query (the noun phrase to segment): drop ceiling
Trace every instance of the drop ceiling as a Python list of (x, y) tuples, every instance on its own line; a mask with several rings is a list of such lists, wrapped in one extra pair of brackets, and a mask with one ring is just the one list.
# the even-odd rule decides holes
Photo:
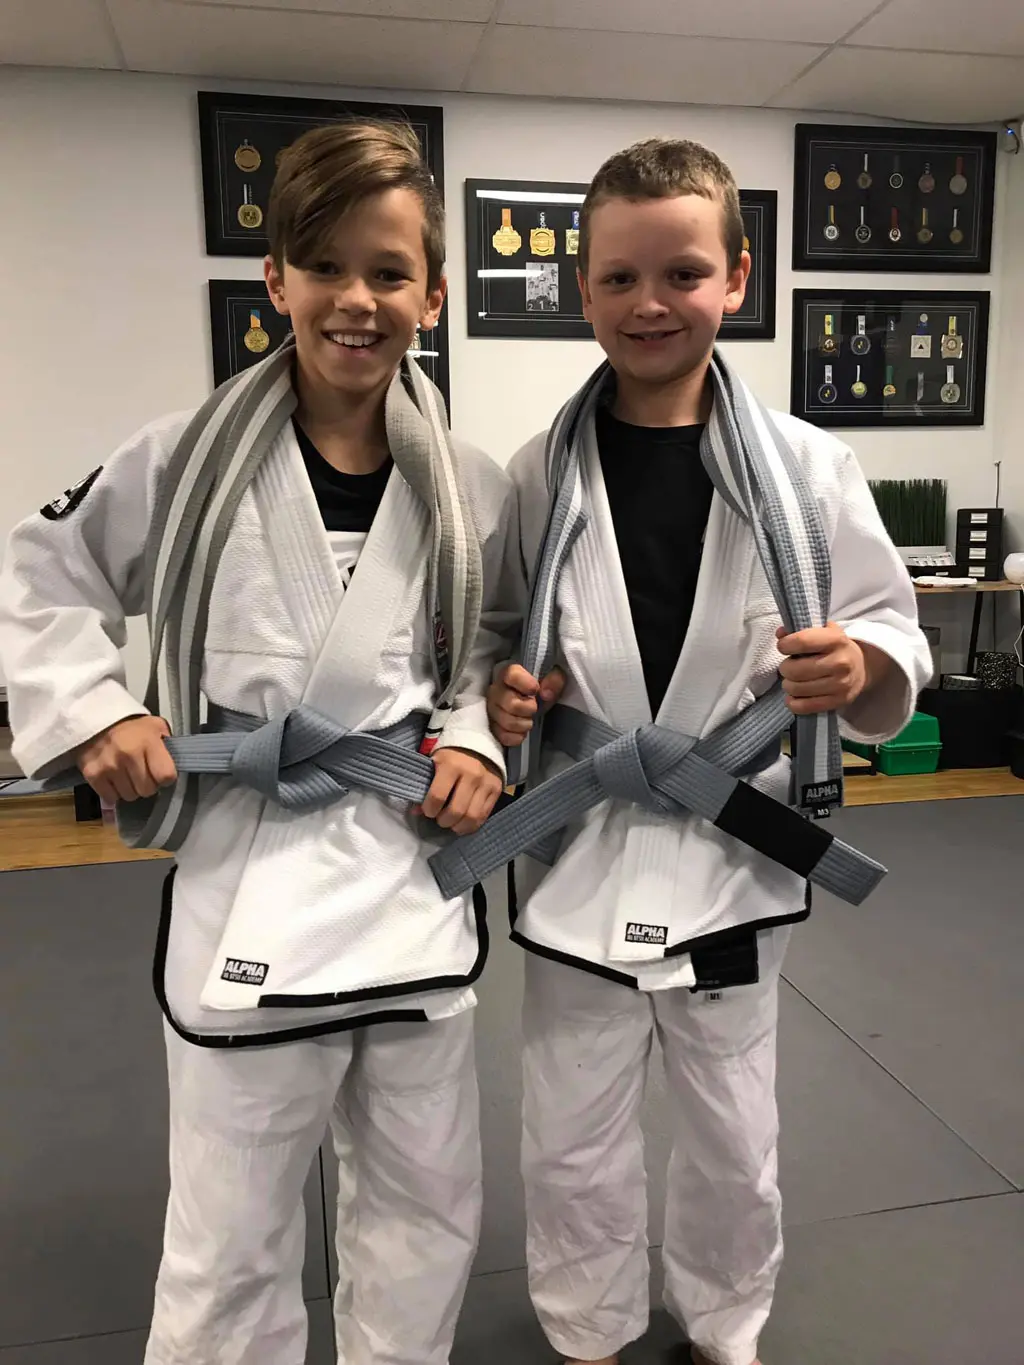
[(1024, 4), (1017, 0), (647, 0), (0, 0), (0, 64), (93, 68), (439, 92), (456, 91), (534, 96), (775, 107), (858, 114), (944, 124), (989, 122), (1024, 115)]

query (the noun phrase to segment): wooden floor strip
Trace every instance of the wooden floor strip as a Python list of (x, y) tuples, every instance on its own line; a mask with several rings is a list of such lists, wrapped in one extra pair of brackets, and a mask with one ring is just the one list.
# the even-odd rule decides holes
[[(113, 826), (92, 822), (75, 822), (73, 800), (68, 794), (0, 800), (0, 872), (123, 862), (169, 857), (161, 851), (129, 849), (122, 844)], [(880, 774), (851, 776), (846, 785), (846, 805), (853, 806), (1018, 795), (1024, 795), (1024, 781), (1014, 777), (1007, 768), (945, 771), (933, 774), (890, 777)]]

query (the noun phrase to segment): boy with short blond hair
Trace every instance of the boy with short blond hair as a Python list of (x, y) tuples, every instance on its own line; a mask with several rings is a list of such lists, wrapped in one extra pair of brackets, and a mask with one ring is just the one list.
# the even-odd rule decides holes
[[(701, 1364), (752, 1365), (782, 1256), (776, 1148), (775, 1055), (779, 971), (792, 924), (808, 915), (807, 878), (857, 901), (883, 871), (789, 807), (820, 815), (842, 792), (838, 729), (875, 743), (901, 730), (931, 669), (909, 579), (883, 528), (853, 453), (833, 436), (759, 404), (714, 346), (723, 315), (740, 308), (749, 269), (736, 183), (721, 159), (694, 143), (654, 138), (615, 155), (596, 174), (581, 212), (579, 279), (585, 309), (609, 361), (512, 463), (532, 605), (519, 658), (491, 688), (491, 721), (514, 769), (533, 760), (540, 782), (450, 855), (480, 873), (488, 864), (475, 850), (536, 851), (517, 865), (520, 898), (512, 935), (526, 950), (524, 1151), (531, 1297), (552, 1346), (569, 1361), (609, 1362), (648, 1325), (648, 1278), (641, 1100), (654, 1035), (661, 1045), (674, 1117), (664, 1248), (666, 1301)], [(517, 762), (543, 707), (562, 697), (544, 719), (541, 751)], [(794, 772), (779, 739), (796, 717)]]
[[(471, 990), (487, 954), (482, 903), (440, 892), (426, 861), (448, 836), (478, 829), (502, 788), (502, 753), (487, 729), (484, 690), (515, 621), (515, 588), (503, 568), (513, 511), (508, 478), (485, 456), (451, 440), (442, 398), (407, 355), (418, 329), (435, 326), (445, 299), (443, 206), (410, 128), (356, 122), (310, 131), (282, 155), (269, 208), (268, 293), (293, 332), (278, 351), (224, 385), (197, 411), (152, 422), (82, 484), (14, 530), (0, 587), (0, 645), (18, 761), (39, 779), (75, 765), (102, 797), (119, 801), (119, 824), (131, 842), (175, 849), (178, 863), (167, 882), (154, 977), (165, 1018), (171, 1108), (171, 1192), (146, 1365), (303, 1365), (307, 1340), (302, 1290), (303, 1182), (328, 1125), (334, 1133), (346, 1199), (338, 1243), (345, 1269), (335, 1305), (339, 1352), (348, 1365), (446, 1365), (480, 1226), (480, 1161)], [(127, 692), (120, 654), (126, 615), (148, 614), (154, 671), (144, 704)]]

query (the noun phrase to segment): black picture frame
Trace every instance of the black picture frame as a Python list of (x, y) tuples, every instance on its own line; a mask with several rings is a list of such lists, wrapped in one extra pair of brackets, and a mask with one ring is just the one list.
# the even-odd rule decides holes
[(776, 336), (777, 229), (778, 195), (775, 190), (739, 190), (740, 205), (747, 245), (751, 258), (751, 269), (744, 301), (737, 313), (725, 316), (718, 334), (719, 340), (770, 340)]
[[(582, 205), (588, 186), (582, 183), (468, 178), (465, 184), (467, 294), (467, 330), (470, 337), (550, 339), (593, 339), (593, 330), (584, 317), (576, 276), (576, 261), (566, 234), (573, 230), (573, 215)], [(741, 206), (752, 259), (752, 270), (744, 303), (738, 313), (724, 318), (719, 335), (722, 340), (771, 339), (776, 335), (777, 197), (776, 191), (740, 191)], [(493, 241), (506, 209), (519, 242), (510, 255), (499, 252)], [(553, 250), (542, 255), (531, 249), (531, 232), (540, 226), (539, 214), (554, 235)], [(545, 301), (557, 300), (558, 308), (530, 308), (530, 266), (538, 281), (534, 297), (546, 286)]]
[[(408, 122), (419, 136), (426, 163), (442, 193), (444, 188), (443, 109), (433, 106), (255, 95), (226, 92), (199, 91), (197, 97), (207, 255), (213, 256), (264, 257), (269, 245), (264, 229), (266, 206), (275, 172), (277, 155), (305, 131), (315, 127), (364, 117)], [(237, 214), (246, 196), (246, 186), (261, 221), (251, 228), (243, 227)], [(245, 172), (234, 159), (247, 142), (259, 164)]]
[[(214, 385), (219, 385), (240, 371), (257, 363), (283, 342), (290, 329), (288, 318), (277, 313), (270, 301), (263, 281), (250, 279), (216, 279), (208, 281)], [(443, 312), (438, 327), (420, 335), (420, 349), (411, 352), (442, 394), (450, 416), (449, 354), (447, 321)], [(267, 343), (262, 350), (251, 350), (244, 340), (251, 327), (251, 315), (258, 312), (257, 329), (266, 333)]]
[[(593, 339), (593, 329), (584, 317), (576, 275), (576, 259), (567, 237), (588, 189), (587, 184), (540, 181), (467, 179), (465, 183), (467, 296), (467, 330), (470, 337), (551, 339)], [(511, 216), (511, 229), (519, 236), (519, 246), (510, 238), (510, 254), (498, 252), (493, 240), (506, 210)], [(542, 256), (532, 250), (531, 232), (541, 228), (540, 214), (553, 234), (553, 249)]]
[[(792, 269), (817, 270), (982, 273), (990, 272), (997, 135), (993, 132), (837, 125), (796, 124)], [(826, 184), (826, 176), (839, 183)]]
[[(930, 290), (852, 290), (838, 287), (826, 290), (796, 289), (793, 294), (791, 413), (824, 428), (895, 428), (980, 426), (984, 424), (990, 294), (986, 291)], [(941, 396), (950, 379), (960, 392), (951, 402)], [(867, 391), (858, 398), (853, 390), (862, 383)]]

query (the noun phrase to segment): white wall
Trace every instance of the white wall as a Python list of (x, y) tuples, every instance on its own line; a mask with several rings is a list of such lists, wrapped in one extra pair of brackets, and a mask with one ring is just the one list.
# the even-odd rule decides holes
[[(0, 258), (0, 539), (14, 523), (93, 467), (138, 426), (158, 413), (199, 403), (212, 383), (206, 281), (209, 277), (258, 277), (260, 262), (205, 256), (194, 92), (199, 86), (283, 92), (287, 87), (141, 75), (6, 68), (0, 71), (0, 183), (4, 206)], [(410, 100), (444, 104), (449, 228), (452, 401), (455, 430), (504, 462), (524, 439), (545, 425), (558, 405), (599, 359), (594, 342), (485, 340), (466, 338), (462, 188), (467, 176), (587, 181), (605, 155), (641, 136), (671, 132), (706, 141), (731, 164), (741, 185), (779, 191), (778, 336), (774, 342), (730, 343), (729, 356), (770, 405), (789, 407), (790, 287), (834, 284), (836, 277), (789, 270), (794, 122), (815, 116), (777, 111), (416, 95)], [(1024, 164), (1000, 157), (995, 229), (997, 276), (917, 277), (918, 286), (993, 289), (988, 423), (977, 429), (853, 433), (853, 443), (869, 476), (940, 476), (949, 482), (950, 507), (992, 502), (994, 457), (1004, 458), (1004, 487), (1024, 515), (1024, 476), (1013, 435), (1024, 408), (1015, 375), (1022, 308), (1005, 309), (1000, 280), (1024, 302), (1024, 272), (1018, 266), (1016, 233), (1003, 231), (1007, 213), (1024, 217)], [(853, 287), (897, 287), (897, 276), (846, 276)], [(129, 651), (135, 677), (142, 654), (136, 634)], [(294, 93), (351, 94), (307, 87)]]

